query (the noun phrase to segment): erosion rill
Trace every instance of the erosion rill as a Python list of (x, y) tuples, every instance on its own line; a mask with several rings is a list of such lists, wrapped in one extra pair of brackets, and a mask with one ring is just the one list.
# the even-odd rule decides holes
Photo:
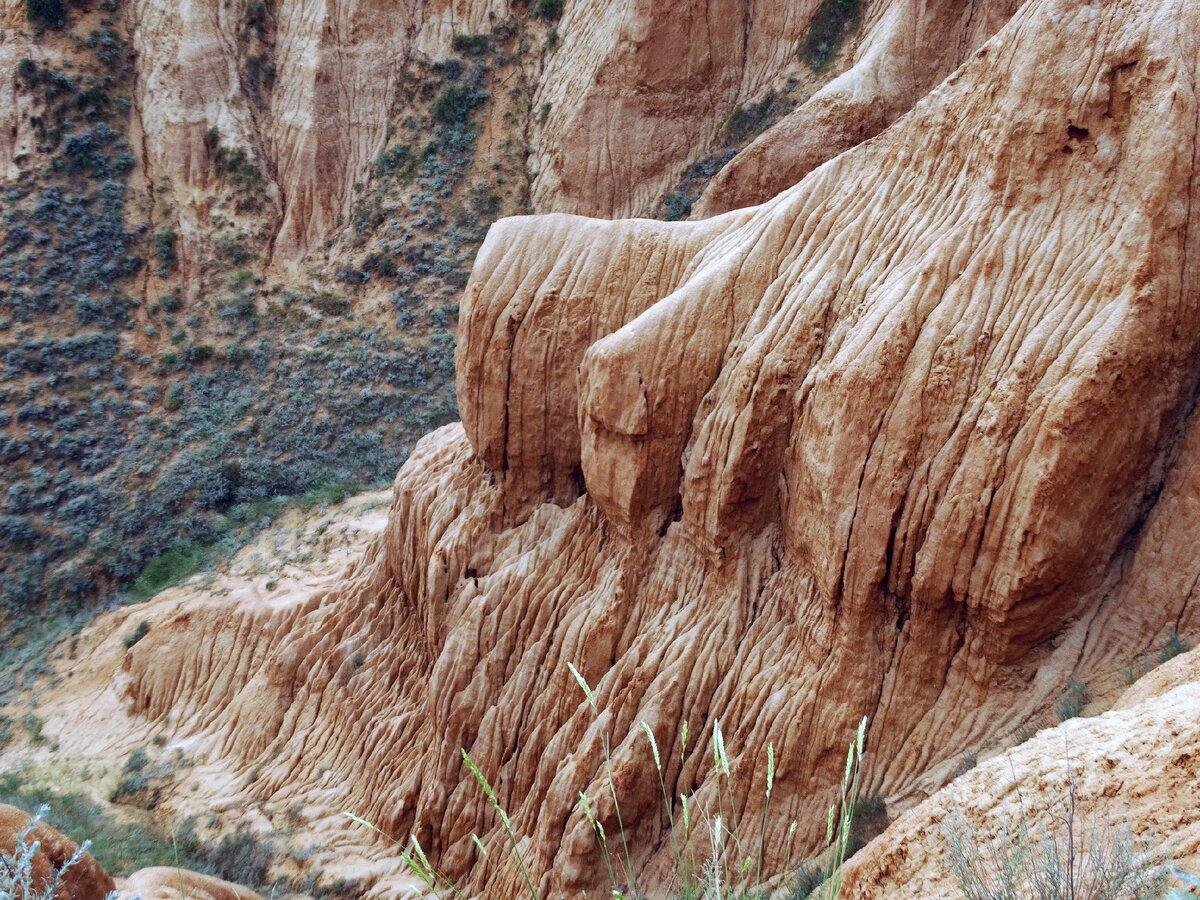
[[(696, 221), (600, 220), (559, 213), (502, 219), (489, 230), (462, 300), (456, 362), (460, 422), (426, 435), (396, 478), (387, 527), (329, 589), (158, 605), (150, 630), (126, 651), (114, 685), (128, 712), (195, 738), (245, 779), (244, 797), (296, 799), (331, 812), (352, 811), (392, 835), (416, 834), (432, 862), (472, 894), (518, 897), (523, 879), (490, 804), (462, 767), (464, 748), (495, 787), (538, 888), (550, 897), (605, 893), (608, 879), (578, 798), (586, 793), (609, 836), (625, 831), (637, 882), (652, 893), (668, 883), (682, 826), (668, 822), (643, 722), (661, 748), (667, 790), (736, 822), (778, 872), (819, 850), (850, 737), (864, 715), (869, 722), (863, 789), (903, 811), (950, 781), (964, 755), (1020, 743), (1071, 682), (1104, 683), (1172, 632), (1195, 629), (1200, 562), (1200, 429), (1193, 415), (1200, 369), (1200, 167), (1200, 4), (1187, 0), (1032, 0), (1024, 4), (983, 3), (965, 20), (947, 4), (898, 3), (873, 22), (860, 62), (712, 183), (700, 209), (731, 211)], [(851, 868), (848, 889), (862, 896), (931, 896), (948, 888), (929, 834), (941, 794), (912, 811)], [(1178, 672), (1080, 731), (1084, 747), (1137, 722), (1167, 723), (1191, 742), (1173, 791), (1193, 783), (1200, 742), (1182, 693), (1147, 712)], [(898, 41), (936, 42), (942, 26), (956, 35), (896, 75)], [(731, 757), (732, 790), (714, 776), (709, 740), (718, 720)], [(338, 196), (307, 205), (297, 193), (292, 220), (336, 215)], [(771, 804), (763, 816), (762, 766), (770, 743), (778, 762)], [(778, 192), (775, 160), (796, 145), (795, 184)], [(951, 790), (995, 789), (1000, 770), (991, 765)], [(1035, 767), (1055, 747), (1039, 737), (1020, 759)], [(595, 689), (595, 711), (575, 685), (568, 663)], [(296, 223), (277, 248), (304, 246), (309, 234)], [(874, 116), (855, 131), (862, 93)], [(604, 212), (631, 211), (636, 190)]]

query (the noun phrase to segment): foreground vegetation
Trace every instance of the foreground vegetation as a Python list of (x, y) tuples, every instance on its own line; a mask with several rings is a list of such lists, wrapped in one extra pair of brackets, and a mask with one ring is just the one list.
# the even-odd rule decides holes
[[(649, 725), (641, 725), (658, 777), (675, 860), (671, 896), (680, 900), (758, 900), (786, 896), (793, 900), (833, 900), (842, 894), (843, 864), (887, 826), (886, 805), (878, 795), (860, 796), (867, 721), (864, 717), (848, 749), (838, 795), (827, 811), (823, 851), (793, 871), (773, 872), (766, 870), (765, 825), (775, 783), (776, 758), (773, 746), (768, 745), (762, 784), (762, 812), (756, 841), (745, 836), (724, 811), (745, 807), (729, 798), (731, 767), (719, 720), (714, 722), (711, 739), (712, 771), (720, 786), (717, 810), (698, 808), (693, 794), (671, 797), (666, 786), (662, 752)], [(1072, 777), (1066, 796), (1044, 824), (1021, 819), (1011, 824), (997, 846), (979, 842), (961, 811), (956, 811), (944, 826), (945, 848), (952, 873), (965, 900), (1111, 900), (1158, 897), (1181, 898), (1186, 894), (1164, 888), (1171, 876), (1191, 887), (1200, 887), (1200, 880), (1171, 868), (1163, 851), (1138, 849), (1128, 832), (1086, 825), (1077, 807)], [(593, 831), (614, 900), (628, 900), (649, 896), (639, 885), (619, 805), (607, 738), (602, 792), (613, 801), (618, 833), (610, 833), (596, 815), (598, 797), (580, 794), (578, 811)], [(523, 841), (489, 780), (474, 759), (463, 750), (464, 767), (493, 808), (512, 858), (531, 900), (543, 897), (520, 849)], [(406, 867), (434, 895), (465, 896), (455, 883), (433, 865), (414, 834), (405, 843), (385, 834), (398, 847)], [(567, 665), (595, 714), (597, 697), (575, 667)], [(376, 826), (349, 812), (351, 821), (384, 835)], [(490, 853), (477, 833), (470, 836), (483, 858)], [(688, 730), (684, 724), (679, 751), (681, 759), (687, 752)], [(798, 828), (794, 820), (788, 830), (789, 843)], [(698, 842), (708, 848), (697, 854)]]
[[(308, 510), (337, 503), (353, 495), (379, 486), (340, 481), (322, 481), (302, 494), (274, 497), (235, 505), (214, 519), (207, 540), (186, 539), (177, 541), (147, 561), (126, 590), (111, 597), (110, 603), (140, 602), (228, 559), (287, 510)], [(86, 605), (78, 608), (37, 608), (12, 610), (8, 623), (8, 638), (0, 641), (0, 702), (8, 699), (29, 688), (38, 678), (48, 674), (55, 649), (91, 622), (100, 609)], [(0, 721), (0, 745), (5, 744), (3, 723)]]

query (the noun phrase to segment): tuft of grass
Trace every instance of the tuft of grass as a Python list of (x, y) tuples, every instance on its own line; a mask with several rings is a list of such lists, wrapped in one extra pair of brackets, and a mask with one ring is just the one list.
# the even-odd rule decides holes
[[(815, 896), (823, 900), (834, 900), (841, 892), (843, 862), (887, 824), (886, 806), (880, 795), (859, 795), (868, 719), (863, 718), (849, 747), (838, 797), (826, 812), (826, 866), (805, 865), (786, 875), (781, 883), (764, 869), (766, 821), (775, 786), (777, 762), (773, 745), (767, 744), (761, 786), (763, 803), (757, 844), (751, 844), (735, 814), (746, 805), (731, 797), (734, 767), (719, 720), (714, 720), (710, 737), (713, 776), (718, 786), (715, 799), (705, 808), (693, 793), (672, 795), (666, 766), (688, 760), (688, 723), (681, 725), (677, 758), (671, 745), (662, 746), (648, 722), (638, 723), (659, 780), (665, 821), (675, 859), (675, 897), (686, 900), (764, 900), (782, 886), (793, 900)], [(625, 900), (646, 896), (637, 883), (613, 773), (608, 734), (602, 735), (603, 781), (593, 796), (580, 791), (578, 812), (593, 834), (610, 884), (609, 897)], [(542, 898), (520, 849), (522, 842), (495, 789), (479, 765), (464, 748), (462, 756), (465, 768), (493, 809), (508, 840), (510, 851), (531, 900)], [(399, 852), (404, 865), (432, 892), (463, 896), (457, 887), (429, 861), (414, 833)], [(599, 715), (600, 697), (578, 669), (568, 661), (567, 668), (593, 714)], [(399, 846), (400, 842), (360, 816), (345, 811), (346, 818), (381, 835)], [(798, 824), (793, 820), (788, 829), (785, 856), (790, 856)], [(707, 857), (698, 858), (696, 838), (707, 837)], [(482, 858), (490, 854), (477, 835), (470, 836)], [(600, 810), (611, 798), (611, 818)], [(774, 881), (778, 887), (763, 887)]]
[(40, 717), (33, 713), (29, 713), (24, 716), (22, 721), (31, 743), (35, 745), (41, 745), (48, 742), (44, 734), (44, 720)]
[(1061, 722), (1078, 716), (1091, 700), (1091, 694), (1086, 685), (1076, 680), (1072, 680), (1054, 705)]
[(1170, 870), (1164, 854), (1152, 851), (1138, 852), (1127, 828), (1099, 826), (1087, 821), (1077, 806), (1074, 774), (1070, 775), (1066, 792), (1048, 816), (1050, 824), (1030, 822), (1023, 808), (1015, 821), (1010, 821), (997, 843), (980, 843), (962, 811), (955, 808), (943, 825), (950, 866), (965, 900), (993, 900), (997, 898), (1089, 898), (1093, 900), (1158, 897)]
[(176, 544), (151, 559), (144, 567), (133, 583), (130, 594), (136, 599), (148, 599), (164, 589), (179, 584), (211, 563), (218, 554), (219, 546), (215, 543), (201, 543), (194, 541), (184, 541)]

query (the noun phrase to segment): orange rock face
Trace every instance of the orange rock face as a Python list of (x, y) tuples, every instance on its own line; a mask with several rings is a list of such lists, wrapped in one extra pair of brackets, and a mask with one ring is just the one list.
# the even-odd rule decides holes
[[(79, 848), (74, 842), (49, 826), (40, 823), (26, 838), (27, 843), (39, 842), (39, 851), (32, 861), (32, 885), (35, 890), (44, 890), (50, 884), (55, 872), (61, 871)], [(113, 880), (90, 854), (85, 854), (69, 867), (63, 875), (55, 900), (103, 900), (114, 887)], [(0, 852), (9, 855), (13, 854), (20, 834), (28, 825), (30, 816), (20, 809), (0, 804)]]
[[(994, 0), (984, 4), (863, 2), (836, 42), (827, 65), (815, 73), (797, 54), (820, 15), (820, 2), (762, 4), (739, 0), (661, 4), (640, 0), (571, 0), (554, 26), (554, 38), (527, 67), (532, 89), (520, 130), (528, 139), (532, 206), (538, 211), (604, 216), (652, 215), (690, 166), (724, 148), (730, 120), (740, 108), (785, 89), (806, 101), (736, 158), (700, 202), (705, 215), (765, 201), (819, 164), (881, 130), (922, 96), (1007, 19), (1016, 3)], [(225, 148), (242, 150), (263, 175), (256, 195), (272, 262), (293, 267), (307, 257), (319, 257), (354, 209), (358, 188), (410, 98), (396, 96), (397, 74), (410, 58), (443, 59), (457, 36), (485, 34), (500, 26), (526, 28), (528, 6), (501, 0), (407, 0), (393, 9), (355, 0), (321, 5), (302, 0), (231, 5), (209, 0), (185, 7), (154, 0), (137, 0), (127, 14), (137, 54), (138, 84), (135, 123), (152, 198), (178, 214), (185, 271), (193, 265), (191, 245), (207, 226), (222, 188), (214, 183), (206, 135), (216, 135)], [(0, 163), (21, 149), (16, 135), (0, 139)], [(522, 43), (543, 40), (535, 28)]]
[[(692, 742), (664, 760), (666, 784), (707, 810), (718, 803), (707, 739), (721, 721), (742, 806), (728, 812), (754, 835), (762, 812), (756, 788), (769, 742), (780, 760), (764, 841), (773, 866), (789, 861), (788, 823), (799, 822), (792, 860), (817, 848), (845, 745), (859, 717), (870, 717), (867, 789), (903, 806), (941, 786), (960, 753), (997, 743), (1048, 708), (1070, 680), (1104, 679), (1171, 629), (1193, 627), (1197, 536), (1194, 404), (1200, 331), (1200, 215), (1195, 208), (1200, 12), (1194, 3), (1041, 1), (1026, 4), (952, 76), (878, 137), (829, 161), (765, 204), (696, 222), (600, 221), (558, 214), (506, 220), (491, 229), (463, 303), (457, 373), (463, 422), (427, 436), (397, 478), (389, 527), (341, 587), (292, 605), (208, 605), (167, 617), (128, 653), (126, 692), (133, 710), (219, 735), (220, 753), (262, 773), (252, 789), (266, 796), (338, 788), (337, 802), (400, 836), (412, 831), (447, 873), (498, 896), (517, 890), (518, 872), (505, 854), (477, 855), (471, 833), (498, 847), (505, 842), (489, 806), (460, 766), (465, 747), (489, 776), (525, 841), (524, 855), (545, 891), (572, 895), (601, 887), (605, 877), (577, 797), (587, 792), (611, 835), (618, 829), (602, 760), (607, 740), (635, 869), (645, 884), (665, 883), (672, 845), (642, 724), (676, 749), (686, 721)], [(597, 689), (597, 715), (572, 684), (569, 662)], [(963, 42), (988, 28), (967, 22)]]
[(848, 866), (845, 896), (858, 898), (962, 896), (949, 862), (949, 837), (956, 817), (967, 823), (973, 841), (985, 854), (1005, 845), (1013, 823), (1023, 823), (1037, 839), (1049, 833), (1065, 846), (1063, 819), (1071, 793), (1077, 806), (1076, 843), (1081, 847), (1113, 849), (1103, 841), (1130, 840), (1135, 853), (1163, 854), (1184, 872), (1195, 873), (1200, 859), (1200, 817), (1190, 799), (1196, 779), (1200, 737), (1195, 710), (1200, 699), (1200, 650), (1173, 660), (1142, 679), (1121, 697), (1116, 709), (1096, 717), (1071, 720), (979, 766), (902, 817)]
[[(515, 897), (521, 881), (494, 813), (460, 763), (466, 748), (495, 786), (540, 887), (554, 897), (603, 890), (605, 873), (577, 799), (587, 793), (609, 835), (618, 833), (606, 754), (639, 883), (668, 884), (673, 842), (643, 726), (662, 748), (666, 786), (710, 814), (722, 803), (707, 744), (718, 720), (730, 750), (735, 808), (724, 810), (751, 840), (762, 834), (771, 871), (818, 850), (846, 744), (861, 716), (870, 720), (865, 788), (901, 810), (941, 788), (962, 754), (1004, 743), (1045, 714), (1070, 681), (1104, 682), (1170, 631), (1194, 629), (1200, 568), (1200, 428), (1192, 415), (1200, 370), (1200, 168), (1200, 8), (1194, 2), (1038, 0), (974, 5), (971, 17), (939, 4), (873, 9), (855, 67), (736, 161), (705, 198), (706, 209), (732, 207), (794, 175), (804, 177), (764, 203), (693, 222), (604, 221), (560, 213), (503, 220), (491, 229), (463, 299), (457, 365), (461, 422), (427, 435), (397, 477), (387, 529), (334, 587), (275, 598), (233, 596), (159, 607), (152, 628), (126, 652), (117, 685), (130, 712), (209, 739), (210, 752), (248, 773), (248, 796), (302, 798), (332, 812), (352, 810), (394, 836), (414, 833), (438, 866), (470, 890)], [(568, 5), (563, 42), (580, 41), (585, 21), (622, 48), (616, 71), (594, 60), (596, 84), (650, 71), (670, 98), (692, 79), (705, 83), (696, 111), (738, 91), (713, 75), (731, 22), (677, 11), (674, 56), (638, 42), (661, 12), (605, 17), (582, 2)], [(281, 194), (297, 246), (321, 233), (340, 197), (306, 198), (302, 183), (336, 183), (366, 151), (378, 122), (354, 113), (355, 138), (331, 142), (295, 110), (279, 117), (278, 143), (306, 174)], [(568, 153), (542, 170), (561, 207), (634, 211), (647, 179), (633, 150), (659, 133), (635, 123), (629, 144), (604, 150), (605, 178), (575, 178), (591, 162)], [(866, 896), (884, 896), (903, 879), (925, 884), (894, 841), (851, 882)], [(318, 97), (326, 61), (354, 84), (375, 62), (299, 52), (295, 80)], [(589, 88), (549, 121), (644, 121)], [(896, 75), (905, 41), (928, 45), (945, 29), (952, 37)], [(409, 27), (357, 9), (344, 11), (350, 30)], [(770, 808), (762, 809), (762, 769), (769, 744), (779, 760)], [(683, 107), (679, 134), (703, 133), (714, 120)], [(568, 662), (597, 690), (595, 712), (573, 684)], [(1119, 742), (1121, 717), (1081, 728)], [(861, 98), (874, 117), (845, 131)], [(315, 28), (301, 13), (278, 33)], [(436, 21), (478, 15), (453, 4)], [(903, 828), (925, 828), (919, 806)]]
[(164, 867), (152, 867), (137, 871), (127, 879), (119, 896), (124, 900), (192, 900), (259, 900), (260, 895), (241, 886), (207, 875), (176, 868)]

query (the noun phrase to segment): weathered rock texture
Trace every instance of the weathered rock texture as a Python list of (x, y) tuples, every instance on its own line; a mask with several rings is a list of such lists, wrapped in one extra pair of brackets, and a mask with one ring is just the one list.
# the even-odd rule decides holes
[[(61, 871), (78, 849), (77, 844), (49, 826), (39, 823), (25, 838), (26, 844), (39, 843), (39, 852), (34, 856), (31, 873), (32, 886), (35, 891), (44, 891), (52, 883), (55, 873)], [(103, 900), (114, 887), (113, 880), (90, 854), (86, 853), (64, 872), (56, 896), (56, 900)], [(0, 803), (0, 851), (11, 857), (15, 850), (18, 837), (27, 828), (30, 817), (25, 811)]]
[(215, 877), (178, 868), (162, 867), (152, 867), (137, 871), (126, 880), (119, 896), (123, 900), (206, 900), (259, 900), (260, 895), (250, 890)]
[(698, 217), (758, 203), (791, 186), (818, 165), (880, 132), (945, 78), (1010, 18), (1021, 3), (1017, 0), (983, 0), (979, 2), (904, 0), (895, 3), (871, 4), (852, 65), (753, 142), (718, 173), (695, 208)]
[[(958, 22), (959, 49), (922, 62), (868, 132), (900, 112), (926, 83), (964, 57), (963, 65), (877, 137), (831, 159), (765, 204), (696, 222), (598, 221), (564, 214), (508, 219), (491, 228), (463, 302), (457, 365), (461, 421), (426, 437), (397, 477), (388, 529), (334, 589), (245, 603), (232, 597), (166, 610), (126, 656), (120, 687), (132, 713), (211, 739), (214, 754), (255, 775), (244, 787), (255, 798), (298, 797), (360, 814), (395, 836), (414, 832), (440, 867), (472, 889), (515, 897), (520, 881), (492, 811), (461, 767), (460, 748), (472, 753), (525, 838), (523, 853), (543, 889), (556, 896), (604, 890), (604, 872), (577, 798), (587, 792), (611, 835), (617, 814), (604, 791), (606, 742), (635, 869), (644, 886), (665, 883), (672, 848), (642, 722), (670, 749), (690, 724), (687, 750), (664, 754), (666, 787), (713, 814), (723, 791), (706, 744), (718, 719), (734, 762), (724, 813), (755, 838), (767, 744), (780, 761), (764, 839), (771, 869), (816, 851), (846, 743), (861, 716), (871, 717), (865, 789), (902, 808), (945, 783), (962, 753), (1004, 743), (1046, 712), (1071, 679), (1101, 685), (1171, 630), (1194, 631), (1200, 505), (1194, 408), (1200, 331), (1200, 212), (1196, 211), (1200, 8), (1195, 2), (1032, 0), (973, 54), (964, 50), (1006, 13), (985, 3), (977, 20), (926, 9), (896, 34), (921, 35), (919, 22)], [(597, 714), (572, 684), (568, 661), (597, 689)], [(695, 23), (680, 14), (681, 48)], [(1109, 718), (1080, 728), (1121, 731)], [(496, 852), (478, 856), (472, 832)]]
[[(864, 787), (902, 805), (939, 787), (962, 752), (1000, 742), (1046, 710), (1071, 678), (1098, 684), (1173, 628), (1193, 628), (1197, 488), (1187, 422), (1196, 394), (1200, 233), (1190, 198), (1195, 190), (1200, 10), (1194, 3), (1041, 1), (1030, 3), (943, 84), (877, 138), (833, 159), (766, 204), (695, 223), (603, 222), (561, 215), (504, 220), (490, 231), (463, 304), (458, 366), (462, 422), (429, 435), (397, 478), (389, 529), (335, 591), (268, 606), (210, 603), (161, 620), (128, 654), (126, 694), (134, 712), (219, 736), (219, 752), (261, 775), (248, 790), (262, 796), (338, 789), (337, 801), (397, 835), (414, 831), (448, 873), (499, 894), (516, 890), (517, 872), (506, 855), (476, 856), (470, 833), (500, 848), (499, 826), (460, 765), (459, 748), (470, 750), (513, 815), (530, 865), (547, 891), (571, 894), (600, 887), (604, 874), (576, 800), (587, 791), (612, 834), (616, 813), (601, 789), (606, 735), (635, 866), (646, 884), (663, 880), (671, 855), (642, 721), (665, 747), (678, 747), (683, 721), (694, 736), (686, 752), (666, 755), (666, 785), (711, 811), (719, 793), (705, 742), (719, 719), (735, 762), (732, 818), (754, 835), (767, 742), (781, 760), (765, 838), (773, 864), (784, 863), (787, 823), (798, 820), (797, 858), (818, 847), (825, 805), (853, 724), (869, 715), (871, 762)], [(567, 661), (598, 687), (598, 716), (572, 687)]]
[[(764, 201), (822, 162), (877, 132), (929, 90), (1010, 16), (1016, 0), (974, 3), (858, 2), (822, 70), (813, 73), (796, 54), (822, 13), (822, 3), (755, 3), (744, 0), (656, 4), (640, 0), (577, 0), (568, 3), (548, 42), (535, 18), (522, 46), (546, 42), (526, 66), (533, 83), (520, 130), (530, 143), (528, 166), (535, 209), (605, 216), (655, 214), (665, 194), (692, 164), (722, 147), (730, 117), (740, 108), (786, 87), (794, 101), (812, 96), (732, 164), (703, 202), (706, 213)], [(444, 59), (456, 36), (484, 34), (528, 20), (525, 6), (501, 0), (409, 0), (390, 10), (363, 1), (316, 4), (303, 0), (207, 1), (184, 6), (153, 0), (135, 0), (124, 12), (137, 55), (137, 85), (133, 127), (153, 202), (168, 213), (159, 226), (179, 222), (184, 275), (194, 284), (200, 244), (229, 190), (213, 174), (214, 137), (228, 150), (241, 150), (262, 175), (254, 216), (268, 235), (268, 262), (291, 265), (324, 255), (328, 240), (350, 217), (373, 160), (385, 147), (392, 124), (410, 110), (412, 97), (397, 96), (397, 77), (411, 58)], [(0, 139), (0, 164), (19, 151), (22, 127)], [(15, 98), (6, 108), (16, 124), (28, 121)]]
[(1051, 834), (1065, 847), (1066, 818), (1072, 793), (1077, 807), (1075, 825), (1077, 846), (1099, 850), (1106, 842), (1132, 837), (1134, 850), (1155, 857), (1162, 853), (1183, 871), (1194, 873), (1200, 858), (1200, 816), (1190, 799), (1198, 776), (1196, 762), (1200, 748), (1196, 711), (1200, 698), (1200, 651), (1194, 651), (1161, 667), (1130, 688), (1112, 711), (1098, 717), (1071, 720), (978, 767), (902, 817), (847, 868), (846, 897), (928, 897), (961, 895), (947, 859), (948, 837), (955, 828), (953, 816), (961, 816), (978, 848), (1011, 846), (1010, 827), (1019, 821), (1037, 839)]

